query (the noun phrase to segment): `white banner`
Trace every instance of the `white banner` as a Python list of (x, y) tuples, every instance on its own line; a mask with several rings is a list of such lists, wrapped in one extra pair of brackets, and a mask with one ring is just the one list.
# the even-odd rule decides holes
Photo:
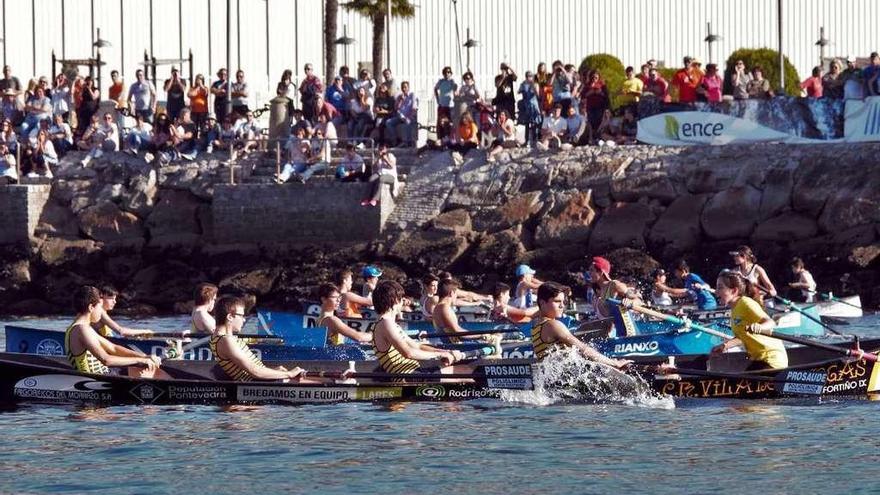
[(820, 140), (808, 139), (777, 131), (752, 121), (719, 113), (705, 112), (674, 112), (658, 114), (638, 121), (638, 140), (645, 143), (659, 145), (718, 145), (763, 142), (789, 142), (800, 143), (833, 142), (828, 140)]
[(875, 96), (862, 100), (847, 100), (845, 108), (844, 134), (846, 142), (861, 142), (880, 141), (880, 96)]

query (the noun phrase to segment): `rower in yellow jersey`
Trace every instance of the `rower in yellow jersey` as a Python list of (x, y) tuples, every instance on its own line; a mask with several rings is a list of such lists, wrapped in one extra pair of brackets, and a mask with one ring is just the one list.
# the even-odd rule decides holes
[(217, 286), (209, 283), (201, 283), (196, 288), (194, 295), (194, 307), (191, 313), (191, 329), (194, 334), (212, 334), (216, 327), (216, 321), (212, 314), (216, 301), (217, 295), (219, 290)]
[(585, 358), (617, 368), (623, 368), (630, 365), (633, 361), (607, 358), (588, 344), (576, 338), (558, 319), (565, 313), (565, 287), (553, 282), (545, 282), (538, 288), (537, 297), (539, 312), (534, 321), (531, 332), (532, 342), (536, 359), (540, 361), (548, 355), (552, 348), (558, 345), (576, 347)]
[(750, 332), (758, 330), (772, 330), (776, 324), (766, 313), (758, 302), (747, 296), (752, 289), (750, 280), (735, 271), (723, 271), (717, 279), (716, 294), (719, 302), (731, 308), (731, 327), (735, 338), (724, 342), (712, 349), (712, 354), (719, 354), (734, 346), (743, 345), (751, 362), (746, 369), (750, 371), (787, 368), (788, 364), (787, 352), (781, 340), (762, 335), (756, 335)]
[(342, 321), (335, 313), (338, 306), (341, 295), (340, 291), (335, 285), (326, 283), (318, 287), (318, 295), (321, 302), (321, 315), (317, 321), (316, 326), (327, 328), (327, 343), (330, 345), (343, 345), (345, 337), (359, 343), (366, 343), (371, 342), (372, 338), (371, 334), (353, 329)]
[(92, 326), (102, 337), (111, 337), (115, 331), (118, 336), (127, 337), (150, 336), (155, 332), (147, 329), (136, 329), (125, 327), (117, 323), (109, 316), (109, 312), (115, 308), (117, 301), (118, 294), (116, 290), (109, 286), (102, 286), (100, 290), (101, 298), (101, 304), (103, 311), (99, 321)]
[(80, 372), (95, 374), (112, 374), (111, 368), (128, 368), (125, 372), (128, 376), (146, 378), (170, 378), (167, 374), (160, 369), (161, 359), (155, 356), (148, 356), (141, 352), (114, 344), (96, 332), (93, 325), (99, 322), (105, 313), (99, 289), (89, 286), (82, 286), (74, 293), (73, 304), (77, 314), (75, 320), (65, 333), (65, 345), (67, 356), (72, 366)]
[(457, 292), (460, 286), (454, 279), (444, 279), (439, 283), (438, 294), (439, 300), (434, 306), (432, 316), (432, 322), (435, 329), (439, 331), (450, 335), (449, 341), (453, 343), (457, 343), (461, 340), (472, 340), (484, 338), (483, 336), (470, 334), (459, 325), (457, 317), (453, 309), (455, 307), (457, 298)]
[(374, 291), (372, 296), (375, 308), (380, 317), (373, 333), (373, 345), (377, 359), (385, 372), (395, 374), (428, 373), (473, 373), (473, 367), (467, 365), (451, 366), (465, 355), (457, 350), (442, 350), (426, 344), (417, 343), (407, 336), (396, 321), (402, 310), (405, 291), (398, 282), (385, 280), (379, 283)]

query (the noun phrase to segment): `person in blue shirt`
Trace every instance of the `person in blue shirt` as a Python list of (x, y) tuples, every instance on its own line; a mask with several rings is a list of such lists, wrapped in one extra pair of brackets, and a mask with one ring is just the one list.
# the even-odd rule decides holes
[(717, 308), (717, 302), (711, 291), (711, 286), (704, 281), (699, 275), (690, 272), (689, 266), (686, 261), (682, 259), (677, 264), (675, 268), (675, 273), (683, 282), (685, 288), (692, 297), (699, 310), (712, 310)]

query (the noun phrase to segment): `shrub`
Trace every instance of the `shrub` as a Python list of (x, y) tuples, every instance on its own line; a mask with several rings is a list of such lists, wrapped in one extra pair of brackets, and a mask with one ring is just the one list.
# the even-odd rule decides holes
[[(733, 52), (726, 61), (725, 75), (733, 70), (736, 60), (743, 60), (747, 69), (751, 71), (752, 67), (759, 65), (762, 67), (764, 77), (770, 80), (771, 86), (775, 92), (779, 86), (779, 52), (768, 48), (742, 48)], [(799, 74), (786, 56), (784, 59), (786, 85), (785, 83), (786, 94), (793, 96), (799, 96), (801, 92), (799, 85), (801, 81)]]
[(587, 56), (582, 61), (579, 67), (579, 71), (582, 75), (592, 70), (597, 70), (606, 84), (611, 101), (611, 105), (614, 110), (618, 107), (618, 100), (623, 81), (625, 80), (625, 67), (619, 59), (609, 54), (600, 53)]

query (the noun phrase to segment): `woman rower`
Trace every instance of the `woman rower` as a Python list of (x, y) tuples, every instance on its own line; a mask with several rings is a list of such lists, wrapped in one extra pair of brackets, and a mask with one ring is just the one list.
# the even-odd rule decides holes
[(350, 318), (361, 318), (360, 308), (365, 307), (371, 307), (373, 303), (371, 299), (357, 294), (351, 291), (353, 284), (353, 272), (349, 269), (345, 269), (337, 273), (334, 282), (340, 292), (341, 296), (337, 310), (337, 315), (341, 317)]
[(114, 335), (114, 331), (118, 336), (127, 337), (150, 336), (155, 332), (147, 329), (134, 329), (122, 326), (116, 322), (109, 316), (109, 312), (113, 310), (117, 302), (118, 295), (115, 289), (109, 286), (104, 286), (100, 288), (102, 314), (99, 320), (93, 327), (102, 337), (110, 337)]
[(160, 367), (161, 359), (155, 356), (148, 356), (144, 353), (114, 344), (94, 330), (93, 325), (99, 322), (105, 313), (100, 291), (92, 286), (81, 286), (74, 294), (73, 303), (76, 313), (76, 319), (65, 332), (65, 346), (68, 359), (73, 367), (79, 372), (101, 375), (112, 374), (111, 368), (127, 368), (125, 373), (129, 376), (144, 378), (170, 378)]
[(680, 298), (687, 295), (687, 290), (682, 288), (674, 288), (666, 285), (667, 275), (663, 268), (656, 268), (652, 274), (652, 283), (651, 298), (653, 303), (658, 306), (673, 306), (673, 297)]
[(431, 273), (421, 279), (422, 294), (420, 300), (420, 311), (427, 321), (431, 320), (434, 307), (440, 298), (437, 295), (439, 284), (439, 278)]
[(458, 373), (469, 373), (473, 371), (472, 366), (450, 366), (465, 357), (460, 351), (438, 349), (426, 344), (417, 343), (407, 336), (397, 322), (403, 305), (404, 289), (400, 284), (394, 281), (384, 281), (378, 284), (373, 294), (375, 308), (380, 316), (373, 333), (373, 343), (375, 354), (384, 372), (395, 374), (432, 373), (438, 372), (443, 374)]
[(517, 266), (515, 273), (518, 279), (513, 300), (515, 306), (521, 309), (527, 309), (535, 305), (534, 292), (543, 282), (534, 277), (536, 271), (526, 264), (521, 264)]
[(435, 329), (441, 332), (453, 336), (447, 339), (452, 343), (459, 343), (462, 339), (467, 340), (480, 339), (484, 336), (470, 334), (459, 325), (454, 309), (457, 296), (457, 292), (460, 286), (455, 280), (447, 279), (439, 283), (438, 295), (439, 299), (432, 312), (432, 323)]
[(493, 298), (493, 306), (490, 312), (490, 320), (498, 322), (520, 323), (529, 322), (538, 312), (538, 307), (534, 306), (528, 309), (522, 309), (508, 304), (511, 298), (509, 285), (502, 283), (497, 283), (492, 294)]
[(759, 303), (747, 295), (753, 292), (750, 281), (735, 271), (724, 271), (718, 276), (716, 293), (721, 303), (731, 308), (731, 326), (735, 338), (718, 345), (712, 349), (712, 354), (719, 354), (734, 346), (743, 345), (751, 362), (745, 371), (753, 371), (769, 369), (780, 369), (788, 366), (787, 353), (782, 341), (766, 336), (750, 333), (757, 330), (772, 330), (776, 323), (768, 316)]
[(368, 333), (358, 331), (345, 324), (335, 313), (338, 306), (341, 295), (339, 290), (335, 285), (325, 283), (318, 287), (318, 295), (321, 302), (321, 314), (316, 323), (316, 327), (323, 327), (327, 328), (327, 345), (341, 345), (345, 343), (345, 337), (359, 343), (367, 343), (372, 340), (372, 336)]
[(799, 290), (799, 297), (795, 299), (806, 303), (814, 303), (816, 294), (817, 285), (811, 273), (805, 269), (805, 265), (803, 261), (800, 257), (794, 257), (790, 263), (790, 267), (794, 276), (797, 278), (796, 281), (789, 283), (790, 288)]
[(733, 259), (735, 266), (732, 270), (738, 273), (750, 282), (759, 292), (764, 293), (772, 297), (777, 295), (777, 290), (770, 280), (764, 268), (757, 264), (755, 256), (750, 247), (743, 245), (734, 250), (729, 252)]
[(584, 357), (596, 362), (617, 368), (623, 368), (629, 365), (633, 361), (608, 358), (586, 343), (576, 338), (558, 319), (565, 313), (565, 287), (552, 282), (545, 282), (537, 289), (537, 301), (539, 312), (531, 331), (531, 338), (536, 359), (540, 361), (544, 359), (555, 346), (576, 347)]
[(212, 334), (216, 327), (216, 321), (212, 314), (216, 301), (217, 295), (219, 290), (217, 286), (209, 283), (201, 283), (196, 288), (194, 295), (194, 301), (195, 305), (191, 314), (191, 329), (193, 333), (200, 334)]

